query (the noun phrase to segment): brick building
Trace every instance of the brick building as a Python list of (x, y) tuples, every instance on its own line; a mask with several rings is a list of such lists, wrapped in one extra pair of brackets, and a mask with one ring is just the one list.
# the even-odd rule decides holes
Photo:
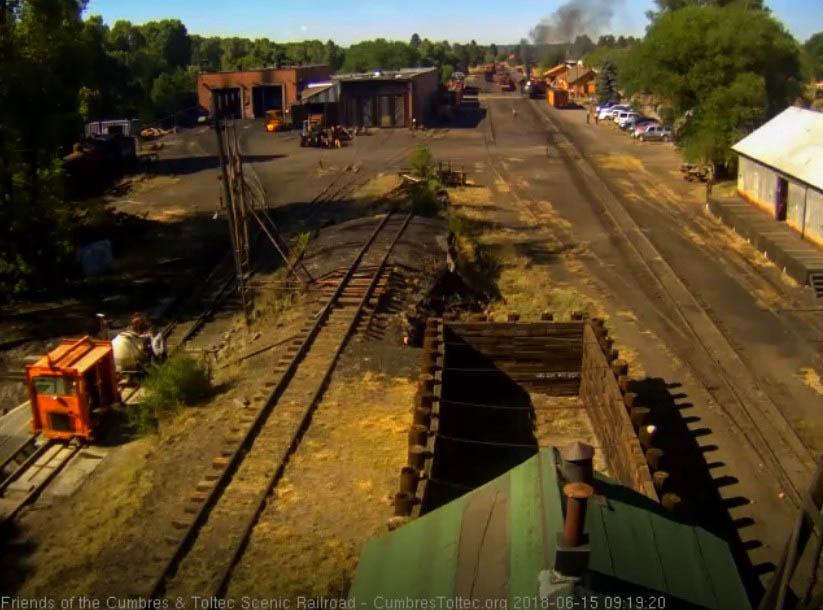
[(299, 103), (302, 92), (310, 82), (330, 80), (331, 68), (326, 65), (308, 65), (305, 66), (205, 73), (198, 74), (197, 81), (198, 104), (204, 109), (210, 111), (212, 103), (212, 92), (218, 91), (218, 103), (224, 114), (238, 118), (262, 118), (267, 110), (276, 109), (288, 110), (293, 105)]
[(338, 116), (341, 124), (349, 126), (384, 127), (409, 127), (414, 119), (419, 126), (432, 119), (437, 101), (439, 81), (437, 68), (408, 68), (390, 71), (376, 71), (372, 73), (336, 75), (334, 80), (338, 90)]

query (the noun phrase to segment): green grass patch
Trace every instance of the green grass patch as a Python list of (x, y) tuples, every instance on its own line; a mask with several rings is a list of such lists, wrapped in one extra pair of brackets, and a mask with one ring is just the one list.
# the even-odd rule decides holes
[(409, 161), (412, 169), (415, 176), (426, 179), (433, 177), (435, 172), (435, 165), (434, 158), (428, 147), (418, 142), (411, 153)]
[(307, 249), (312, 239), (313, 235), (309, 230), (298, 234), (291, 252), (292, 262), (294, 263), (300, 260)]
[(203, 362), (183, 353), (177, 353), (169, 357), (165, 362), (151, 364), (142, 385), (144, 395), (140, 404), (128, 410), (130, 423), (138, 434), (157, 432), (160, 421), (173, 415), (185, 406), (196, 404), (210, 397), (213, 392), (208, 369)]
[(448, 229), (452, 234), (472, 237), (477, 235), (477, 229), (474, 222), (470, 219), (458, 213), (450, 213), (448, 216)]

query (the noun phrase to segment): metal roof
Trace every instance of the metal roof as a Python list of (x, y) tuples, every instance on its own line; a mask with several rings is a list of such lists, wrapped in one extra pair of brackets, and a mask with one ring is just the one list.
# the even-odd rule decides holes
[(333, 80), (344, 81), (386, 80), (392, 80), (397, 79), (407, 80), (426, 73), (432, 72), (438, 69), (434, 67), (418, 67), (414, 68), (403, 68), (396, 70), (377, 70), (370, 72), (361, 73), (339, 74), (333, 75)]
[(785, 110), (731, 147), (734, 151), (823, 191), (823, 113), (792, 106)]
[(65, 339), (47, 355), (39, 359), (31, 368), (36, 369), (69, 370), (73, 370), (80, 374), (84, 373), (102, 358), (112, 351), (111, 343), (107, 341), (97, 341), (86, 337), (79, 339)]
[(271, 66), (264, 66), (252, 67), (244, 69), (208, 71), (200, 71), (197, 76), (204, 75), (229, 74), (252, 72), (274, 71), (299, 70), (322, 67), (329, 67), (329, 65), (324, 63), (313, 63), (315, 64), (291, 65)]
[(326, 85), (314, 86), (303, 90), (301, 94), (301, 103), (336, 103), (339, 98), (339, 87), (334, 84), (328, 84)]
[[(453, 598), (509, 600), (509, 608), (524, 607), (513, 602), (542, 595), (540, 583), (554, 567), (557, 540), (563, 524), (563, 502), (554, 449), (545, 447), (540, 453), (487, 484), (368, 543), (362, 551), (349, 596), (360, 607), (385, 606), (385, 599), (420, 599)], [(597, 473), (594, 485), (596, 495), (588, 503), (585, 526), (590, 552), (587, 574), (575, 592), (588, 598), (615, 595), (667, 595), (670, 602), (684, 602), (707, 608), (746, 610), (750, 605), (727, 543), (702, 529), (674, 520), (659, 504)]]
[(568, 70), (570, 68), (565, 64), (560, 64), (548, 69), (543, 72), (543, 76), (550, 76), (555, 75)]
[(594, 72), (591, 68), (583, 66), (576, 66), (569, 69), (566, 75), (561, 77), (569, 84), (574, 84), (590, 75), (594, 76)]

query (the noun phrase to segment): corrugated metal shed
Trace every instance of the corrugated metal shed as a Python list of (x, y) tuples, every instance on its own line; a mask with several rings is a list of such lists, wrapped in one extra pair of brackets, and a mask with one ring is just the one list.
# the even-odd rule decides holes
[(334, 80), (341, 81), (357, 81), (380, 80), (408, 80), (423, 74), (435, 71), (435, 67), (424, 67), (420, 68), (403, 68), (396, 70), (377, 70), (372, 72), (362, 73), (338, 74), (334, 75)]
[(339, 85), (333, 84), (315, 86), (304, 89), (301, 95), (301, 103), (336, 103), (339, 99)]
[[(473, 607), (533, 608), (540, 591), (540, 573), (553, 568), (558, 534), (562, 528), (563, 516), (561, 488), (558, 479), (554, 449), (546, 448), (534, 457), (487, 484), (395, 530), (369, 542), (363, 550), (349, 596), (360, 607), (389, 607), (387, 600), (419, 600), (456, 599), (501, 600), (509, 605), (481, 605)], [(587, 509), (586, 527), (591, 553), (584, 586), (575, 588), (575, 595), (586, 596), (590, 604), (564, 607), (593, 607), (591, 599), (598, 596), (600, 607), (618, 607), (604, 604), (606, 596), (624, 595), (667, 596), (666, 604), (655, 607), (681, 607), (676, 602), (707, 608), (746, 610), (750, 605), (727, 544), (719, 538), (699, 528), (675, 521), (658, 504), (615, 482), (597, 475), (594, 491), (603, 499), (592, 498)]]
[(823, 191), (823, 113), (792, 106), (787, 109), (738, 142), (732, 147), (734, 151)]

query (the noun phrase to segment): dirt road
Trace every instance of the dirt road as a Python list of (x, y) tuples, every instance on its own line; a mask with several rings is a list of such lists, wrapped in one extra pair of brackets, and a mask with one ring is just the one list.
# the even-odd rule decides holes
[[(781, 279), (781, 273), (704, 213), (692, 185), (679, 181), (677, 157), (670, 147), (641, 145), (605, 127), (586, 126), (583, 112), (565, 115), (547, 108), (545, 102), (497, 93), (480, 97), (485, 117), (478, 131), (460, 136), (472, 145), (456, 146), (451, 137), (436, 148), (436, 156), (454, 159), (474, 168), (477, 179), (491, 190), (496, 211), (491, 224), (517, 231), (533, 243), (534, 225), (540, 225), (549, 248), (523, 243), (516, 254), (549, 271), (546, 276), (569, 281), (609, 313), (612, 327), (623, 343), (635, 347), (645, 382), (654, 386), (659, 401), (668, 401), (679, 411), (696, 447), (695, 478), (701, 468), (711, 485), (693, 487), (703, 523), (719, 532), (733, 526), (740, 538), (739, 561), (753, 565), (752, 578), (767, 573), (784, 544), (793, 512), (792, 500), (811, 478), (814, 452), (821, 447), (817, 412), (821, 399), (809, 370), (823, 371), (815, 345), (821, 335), (814, 319), (796, 309), (809, 309), (809, 295)], [(726, 508), (732, 520), (724, 525), (721, 514)]]

